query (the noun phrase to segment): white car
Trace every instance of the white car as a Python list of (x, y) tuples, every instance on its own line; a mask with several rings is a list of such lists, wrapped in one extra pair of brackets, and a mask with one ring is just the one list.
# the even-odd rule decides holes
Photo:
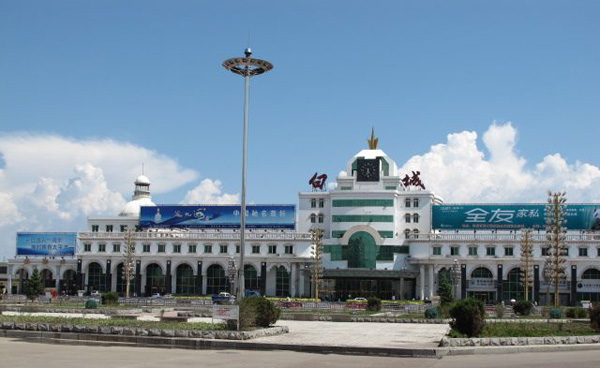
[(98, 291), (92, 291), (90, 294), (91, 297), (101, 297), (101, 293)]

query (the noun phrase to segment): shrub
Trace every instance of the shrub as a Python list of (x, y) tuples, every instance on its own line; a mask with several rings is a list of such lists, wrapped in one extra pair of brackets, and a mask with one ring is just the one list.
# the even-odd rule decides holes
[(470, 337), (479, 336), (483, 329), (485, 322), (485, 311), (483, 302), (475, 299), (466, 299), (455, 302), (450, 311), (450, 316), (454, 319), (450, 324), (451, 327), (461, 333)]
[(119, 297), (117, 293), (113, 292), (108, 292), (103, 294), (102, 294), (101, 298), (102, 300), (102, 304), (105, 305), (117, 305), (119, 300)]
[(575, 307), (575, 318), (581, 319), (589, 317), (588, 316), (588, 310), (584, 309), (586, 308), (577, 307), (576, 309)]
[(517, 314), (521, 316), (526, 316), (530, 315), (533, 309), (533, 303), (529, 301), (521, 300), (516, 302), (513, 306), (513, 311)]
[(426, 319), (435, 319), (439, 318), (439, 313), (438, 308), (434, 307), (429, 307), (431, 308), (426, 309), (424, 314)]
[(275, 306), (271, 301), (263, 297), (248, 297), (241, 300), (238, 304), (240, 308), (240, 329), (246, 329), (254, 327), (267, 327), (272, 324), (273, 324), (279, 319), (280, 313), (280, 309)]
[(596, 304), (594, 307), (589, 309), (590, 320), (591, 326), (595, 331), (600, 332), (600, 304)]
[(376, 297), (369, 297), (367, 300), (367, 310), (370, 311), (380, 311), (381, 309), (381, 299), (380, 299)]
[(496, 314), (496, 318), (502, 319), (505, 313), (505, 307), (503, 303), (498, 303), (495, 308)]
[(25, 293), (28, 299), (32, 301), (36, 298), (40, 296), (44, 289), (42, 281), (41, 275), (37, 269), (34, 269), (30, 278), (25, 281)]
[(562, 318), (562, 312), (560, 308), (552, 308), (549, 313), (549, 317), (552, 319), (558, 319)]
[(96, 309), (98, 306), (98, 302), (95, 300), (91, 299), (87, 301), (86, 301), (85, 305), (85, 309)]

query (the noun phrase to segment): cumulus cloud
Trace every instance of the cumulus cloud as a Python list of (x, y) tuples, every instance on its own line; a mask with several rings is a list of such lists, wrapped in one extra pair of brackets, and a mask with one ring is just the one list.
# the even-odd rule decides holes
[[(478, 136), (476, 132), (465, 131), (448, 135), (446, 143), (433, 145), (428, 153), (411, 157), (401, 169), (401, 172), (420, 171), (423, 182), (438, 195), (448, 202), (535, 202), (544, 201), (547, 190), (566, 190), (570, 202), (600, 202), (600, 169), (594, 165), (578, 162), (570, 164), (557, 153), (547, 155), (541, 162), (528, 167), (526, 160), (518, 155), (516, 148), (517, 140), (517, 131), (510, 122), (503, 124), (492, 124), (483, 136), (483, 150), (478, 145)], [(486, 157), (485, 150), (490, 156)]]
[(220, 180), (212, 180), (207, 178), (201, 181), (199, 185), (187, 192), (182, 204), (196, 204), (200, 203), (215, 204), (237, 204), (241, 202), (238, 194), (232, 194), (222, 193), (222, 184)]
[(133, 180), (140, 174), (141, 164), (145, 163), (148, 175), (152, 180), (152, 194), (159, 194), (178, 188), (198, 178), (198, 172), (183, 167), (171, 158), (140, 146), (108, 139), (98, 139), (76, 140), (54, 135), (16, 134), (0, 134), (0, 258), (14, 255), (15, 232), (20, 231), (76, 231), (84, 228), (86, 216), (117, 215), (133, 192)]

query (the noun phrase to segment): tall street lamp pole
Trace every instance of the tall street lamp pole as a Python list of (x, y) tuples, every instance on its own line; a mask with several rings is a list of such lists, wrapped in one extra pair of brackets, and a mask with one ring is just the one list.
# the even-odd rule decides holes
[(240, 236), (240, 260), (239, 267), (237, 271), (237, 293), (238, 300), (243, 299), (245, 286), (244, 275), (245, 234), (246, 218), (246, 187), (247, 165), (247, 142), (248, 120), (248, 105), (250, 77), (262, 74), (273, 69), (273, 65), (269, 62), (259, 59), (251, 58), (252, 52), (249, 47), (245, 51), (245, 57), (241, 57), (228, 59), (222, 63), (223, 67), (234, 73), (244, 77), (244, 100), (243, 123), (243, 145), (242, 178), (241, 209)]

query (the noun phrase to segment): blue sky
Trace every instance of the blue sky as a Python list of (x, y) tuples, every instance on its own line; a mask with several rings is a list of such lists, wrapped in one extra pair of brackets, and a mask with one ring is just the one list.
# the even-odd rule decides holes
[[(17, 199), (41, 177), (51, 177), (51, 171), (36, 176), (35, 152), (17, 166), (9, 151), (15, 141), (30, 145), (34, 136), (41, 157), (59, 149), (43, 142), (97, 144), (95, 159), (74, 160), (71, 166), (89, 164), (103, 172), (107, 188), (129, 198), (131, 186), (115, 184), (114, 162), (98, 163), (107, 142), (139, 148), (176, 166), (168, 173), (146, 161), (147, 174), (160, 190), (154, 193), (157, 203), (179, 203), (202, 179), (220, 180), (219, 195), (240, 193), (242, 79), (221, 68), (222, 60), (240, 55), (249, 42), (255, 56), (271, 61), (276, 69), (251, 81), (248, 200), (258, 203), (297, 203), (297, 191), (308, 190), (307, 181), (316, 170), (335, 177), (353, 154), (364, 148), (373, 125), (383, 150), (402, 166), (415, 155), (426, 155), (434, 144), (448, 144), (448, 134), (477, 132), (476, 144), (483, 161), (491, 160), (493, 143), (483, 144), (481, 137), (497, 126), (502, 146), (520, 162), (517, 174), (530, 173), (550, 155), (559, 154), (566, 164), (577, 166), (567, 174), (578, 175), (578, 163), (592, 166), (591, 192), (598, 193), (598, 134), (600, 130), (600, 45), (600, 2), (594, 1), (251, 1), (104, 1), (3, 1), (0, 6), (0, 131), (4, 146), (0, 143), (0, 188), (19, 208), (23, 206)], [(141, 164), (132, 154), (122, 175), (128, 184), (138, 175)], [(56, 176), (55, 185), (63, 188), (72, 177)]]

